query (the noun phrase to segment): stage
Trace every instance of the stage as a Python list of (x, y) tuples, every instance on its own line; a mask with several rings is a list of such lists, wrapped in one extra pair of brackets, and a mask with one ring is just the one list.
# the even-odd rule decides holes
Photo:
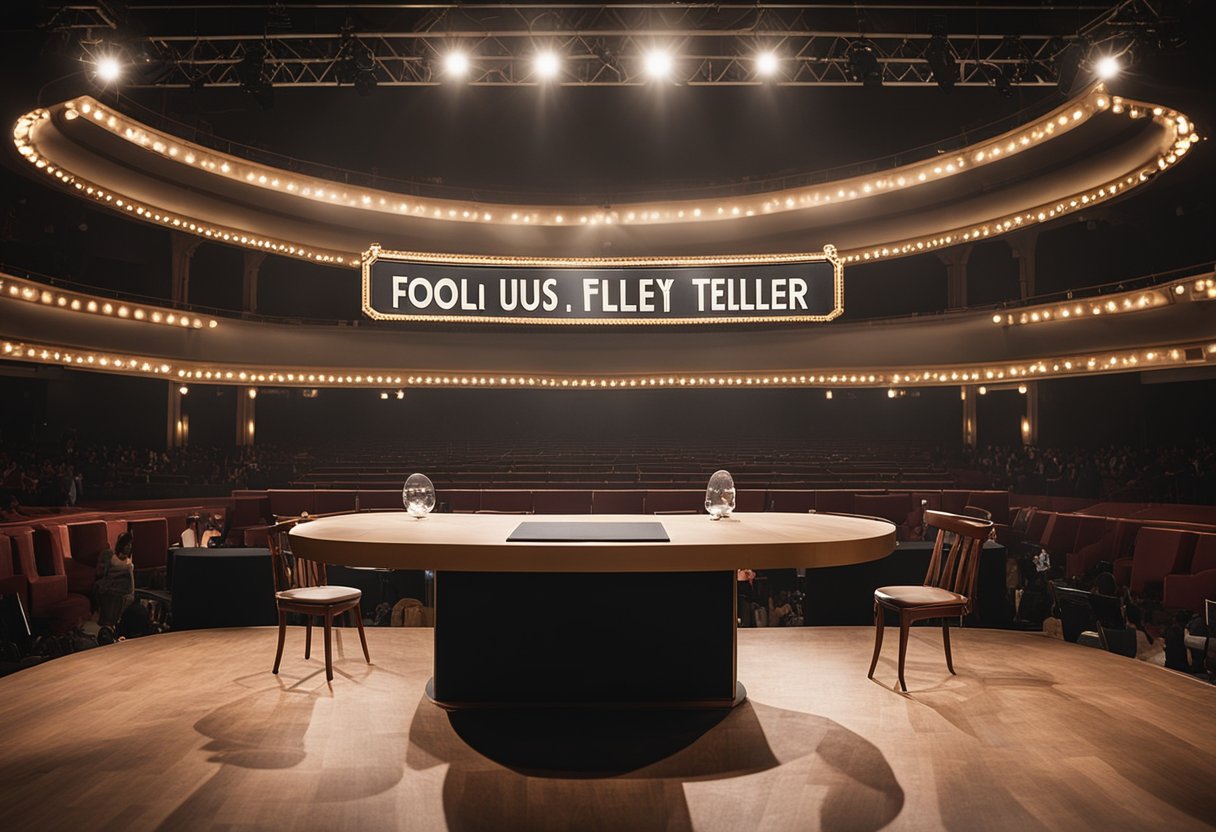
[(0, 800), (6, 829), (488, 829), (770, 830), (983, 829), (1212, 829), (1216, 759), (1216, 687), (1124, 658), (1027, 633), (961, 629), (952, 634), (957, 677), (946, 672), (938, 627), (914, 628), (908, 654), (908, 695), (896, 693), (895, 645), (889, 642), (872, 681), (865, 679), (873, 641), (870, 628), (743, 629), (738, 635), (738, 675), (750, 699), (729, 713), (572, 715), (548, 713), (444, 713), (422, 693), (432, 670), (432, 631), (421, 629), (368, 629), (373, 666), (364, 664), (354, 631), (337, 631), (333, 688), (326, 686), (322, 658), (303, 661), (303, 628), (290, 630), (280, 676), (272, 676), (275, 628), (181, 632), (122, 643), (62, 658), (0, 680), (0, 717), (6, 751), (0, 769)]

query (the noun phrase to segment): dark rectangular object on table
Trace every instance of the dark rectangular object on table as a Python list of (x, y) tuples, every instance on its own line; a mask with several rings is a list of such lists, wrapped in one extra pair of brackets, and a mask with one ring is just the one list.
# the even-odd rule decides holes
[(619, 523), (597, 522), (523, 522), (506, 539), (510, 542), (669, 542), (669, 538), (661, 522), (631, 522)]

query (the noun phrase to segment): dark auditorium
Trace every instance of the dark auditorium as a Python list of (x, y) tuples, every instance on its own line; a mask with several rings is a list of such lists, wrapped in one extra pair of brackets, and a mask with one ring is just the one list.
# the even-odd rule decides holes
[(224, 830), (535, 832), (1216, 831), (1216, 144), (1216, 20), (1204, 0), (984, 0), (808, 2), (391, 2), (387, 0), (10, 0), (0, 10), (0, 554), (0, 823), (13, 832)]

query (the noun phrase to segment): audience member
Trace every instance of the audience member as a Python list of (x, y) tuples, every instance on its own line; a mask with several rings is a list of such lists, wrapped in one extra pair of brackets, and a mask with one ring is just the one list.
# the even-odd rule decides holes
[(124, 610), (134, 599), (134, 568), (132, 560), (133, 538), (131, 532), (124, 532), (118, 538), (113, 550), (104, 550), (99, 557), (95, 587), (98, 605), (98, 624), (103, 627), (114, 627), (118, 622)]

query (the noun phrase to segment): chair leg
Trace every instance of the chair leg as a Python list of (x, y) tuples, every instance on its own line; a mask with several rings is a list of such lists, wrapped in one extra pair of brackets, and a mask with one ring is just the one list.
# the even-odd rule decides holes
[(286, 611), (279, 611), (278, 616), (278, 635), (276, 655), (273, 667), (272, 673), (277, 675), (278, 673), (285, 643), (286, 627)]
[(898, 679), (902, 692), (907, 692), (904, 676), (905, 661), (910, 625), (910, 617), (905, 613), (901, 611), (900, 618), (900, 636), (898, 662)]
[(874, 605), (875, 639), (875, 644), (871, 664), (866, 678), (873, 678), (880, 652), (883, 640), (885, 621), (885, 617), (884, 612), (880, 604), (876, 601)]
[(325, 613), (324, 628), (324, 644), (326, 675), (327, 681), (332, 682), (333, 677), (332, 664), (332, 649), (331, 651), (333, 614), (330, 610)]
[(943, 619), (942, 628), (943, 626), (943, 641), (947, 666), (949, 671), (952, 675), (956, 675), (953, 667), (951, 649), (950, 636), (948, 619)]
[(306, 638), (304, 658), (307, 660), (310, 659), (311, 651), (312, 629), (311, 615), (305, 615), (306, 625)]
[(370, 654), (367, 645), (361, 611), (361, 605), (357, 603), (353, 610), (357, 626), (362, 647), (367, 663), (370, 664)]

